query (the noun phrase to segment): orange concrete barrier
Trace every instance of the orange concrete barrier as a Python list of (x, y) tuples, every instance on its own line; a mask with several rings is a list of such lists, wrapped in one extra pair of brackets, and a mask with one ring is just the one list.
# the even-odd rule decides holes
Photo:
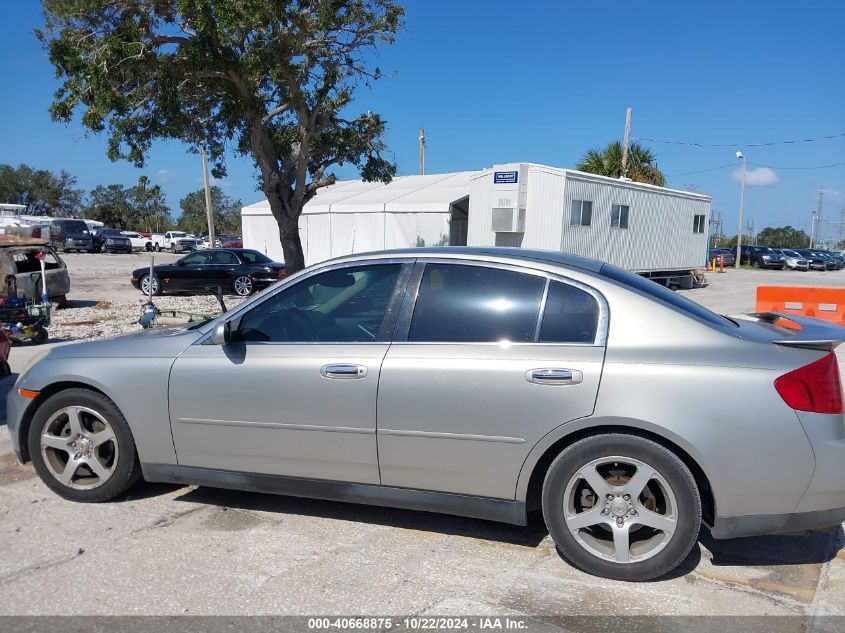
[(845, 326), (845, 289), (829, 288), (795, 287), (757, 287), (756, 312), (778, 312), (813, 317)]

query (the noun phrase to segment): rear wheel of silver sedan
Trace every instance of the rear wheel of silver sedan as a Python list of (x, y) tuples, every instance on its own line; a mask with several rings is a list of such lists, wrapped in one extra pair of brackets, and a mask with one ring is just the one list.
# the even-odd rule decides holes
[(653, 441), (633, 435), (611, 433), (587, 437), (569, 446), (553, 461), (545, 478), (542, 495), (543, 514), (550, 533), (563, 556), (577, 567), (591, 574), (620, 580), (641, 581), (663, 576), (683, 561), (697, 541), (701, 522), (701, 502), (696, 482), (686, 465), (671, 451)]
[(30, 426), (28, 440), (29, 452), (37, 473), (47, 486), (64, 498), (84, 502), (100, 502), (109, 500), (123, 493), (139, 479), (141, 474), (140, 465), (130, 429), (121, 412), (111, 400), (98, 392), (82, 388), (63, 391), (51, 396), (37, 409)]

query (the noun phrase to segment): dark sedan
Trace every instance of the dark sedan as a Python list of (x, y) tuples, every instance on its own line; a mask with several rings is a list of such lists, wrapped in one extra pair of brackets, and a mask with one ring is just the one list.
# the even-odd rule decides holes
[(834, 270), (836, 267), (836, 263), (831, 259), (826, 258), (819, 252), (812, 249), (794, 249), (804, 257), (809, 263), (810, 270)]
[(735, 264), (735, 256), (730, 250), (721, 248), (712, 248), (708, 250), (708, 262), (712, 262), (715, 258), (717, 260), (716, 264), (718, 267), (719, 263), (718, 259), (720, 256), (723, 258), (725, 266), (731, 266)]
[(258, 251), (249, 249), (209, 249), (193, 252), (170, 264), (154, 266), (152, 278), (148, 267), (133, 271), (131, 283), (145, 294), (149, 294), (152, 283), (152, 294), (157, 295), (168, 292), (207, 294), (209, 286), (219, 286), (223, 292), (245, 297), (260, 289), (267, 287), (286, 275), (285, 265), (274, 261)]

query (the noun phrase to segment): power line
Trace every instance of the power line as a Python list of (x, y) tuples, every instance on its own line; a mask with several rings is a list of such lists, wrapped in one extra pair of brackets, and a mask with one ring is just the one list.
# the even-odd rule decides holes
[(835, 167), (845, 166), (845, 163), (838, 163), (825, 165), (815, 166), (776, 166), (764, 165), (757, 163), (749, 163), (760, 167), (767, 167), (771, 169), (788, 170), (813, 170), (830, 168)]
[(845, 138), (845, 132), (820, 137), (766, 142), (760, 143), (703, 143), (662, 139), (646, 138), (644, 137), (633, 139), (637, 141), (645, 141), (653, 143), (658, 143), (700, 147), (725, 148), (738, 148), (761, 147), (778, 145), (808, 143), (836, 139), (841, 138)]
[[(845, 163), (839, 163), (815, 166), (773, 166), (749, 162), (748, 164), (753, 166), (779, 170), (817, 170), (845, 166)], [(733, 162), (727, 164), (693, 171), (671, 174), (667, 174), (667, 177), (678, 177), (716, 171), (737, 166), (737, 164)]]

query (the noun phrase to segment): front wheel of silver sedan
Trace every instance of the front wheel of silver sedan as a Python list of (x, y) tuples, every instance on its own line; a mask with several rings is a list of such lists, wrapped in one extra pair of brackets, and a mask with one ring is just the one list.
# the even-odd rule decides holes
[(28, 443), (29, 453), (38, 474), (47, 486), (63, 498), (84, 502), (101, 502), (110, 500), (128, 490), (140, 477), (140, 465), (129, 426), (117, 406), (103, 394), (92, 390), (75, 388), (60, 392), (50, 397), (37, 409), (29, 429)]
[(664, 575), (679, 565), (687, 556), (697, 540), (701, 523), (701, 502), (697, 485), (688, 467), (671, 451), (653, 441), (633, 435), (609, 433), (584, 438), (567, 447), (551, 464), (543, 485), (542, 498), (543, 512), (547, 527), (562, 555), (575, 566), (591, 574), (620, 580), (643, 581)]

